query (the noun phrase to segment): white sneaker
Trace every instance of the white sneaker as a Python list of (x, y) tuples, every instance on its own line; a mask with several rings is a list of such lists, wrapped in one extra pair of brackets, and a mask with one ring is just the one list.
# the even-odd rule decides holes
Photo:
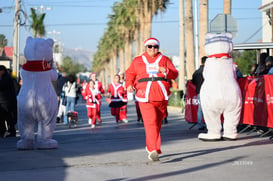
[(148, 150), (146, 145), (145, 149), (148, 154), (152, 153), (149, 151)]
[(159, 159), (158, 154), (156, 150), (151, 151), (153, 152), (149, 152), (148, 157), (149, 160), (154, 161), (159, 161)]
[(93, 123), (91, 127), (92, 129), (96, 127), (95, 126)]
[(123, 119), (122, 122), (127, 123), (128, 123), (128, 120), (127, 119)]
[(88, 122), (88, 124), (91, 125), (92, 121), (89, 117)]

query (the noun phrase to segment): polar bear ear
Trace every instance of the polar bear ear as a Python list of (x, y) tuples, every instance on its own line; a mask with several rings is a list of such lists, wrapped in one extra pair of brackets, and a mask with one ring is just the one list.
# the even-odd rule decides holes
[(51, 38), (47, 39), (46, 40), (46, 41), (52, 48), (54, 43), (53, 39), (49, 39)]
[(206, 32), (205, 39), (208, 39), (216, 35), (213, 33), (209, 33), (211, 32), (207, 33)]
[(232, 39), (232, 34), (230, 32), (226, 32), (225, 35), (227, 37), (231, 39)]
[(33, 39), (31, 36), (28, 36), (26, 40), (26, 44), (27, 43)]

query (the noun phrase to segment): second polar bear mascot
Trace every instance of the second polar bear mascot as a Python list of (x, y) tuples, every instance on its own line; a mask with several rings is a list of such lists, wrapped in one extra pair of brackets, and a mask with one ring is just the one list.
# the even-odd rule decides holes
[[(242, 103), (241, 92), (236, 79), (235, 67), (232, 59), (230, 55), (232, 51), (233, 47), (232, 40), (232, 35), (229, 33), (215, 34), (211, 33), (207, 33), (205, 39), (206, 37), (205, 46), (205, 51), (209, 58), (206, 61), (203, 74), (204, 80), (200, 92), (200, 99), (205, 121), (208, 131), (207, 133), (200, 133), (198, 136), (199, 139), (205, 141), (216, 141), (221, 139), (230, 140), (237, 140), (237, 126), (240, 120), (240, 118)], [(223, 132), (223, 136), (221, 133), (222, 126), (221, 123), (221, 113), (224, 117)]]

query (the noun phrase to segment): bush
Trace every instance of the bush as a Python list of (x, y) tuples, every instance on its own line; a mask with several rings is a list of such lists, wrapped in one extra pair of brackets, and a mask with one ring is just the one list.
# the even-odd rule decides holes
[(168, 105), (171, 106), (182, 107), (183, 109), (184, 105), (184, 99), (183, 101), (184, 94), (183, 90), (177, 90), (171, 89), (171, 97), (169, 98)]

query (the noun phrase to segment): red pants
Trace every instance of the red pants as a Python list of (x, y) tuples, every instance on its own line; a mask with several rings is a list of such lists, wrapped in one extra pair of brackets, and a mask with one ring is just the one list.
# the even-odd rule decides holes
[(120, 116), (119, 114), (120, 120), (127, 119), (127, 105), (123, 105), (125, 106), (120, 107)]
[(164, 115), (163, 118), (167, 118), (168, 116), (168, 114), (167, 107)]
[(97, 106), (94, 108), (87, 107), (87, 114), (88, 118), (92, 119), (92, 125), (95, 125), (96, 124), (96, 120), (98, 112), (98, 108), (97, 107), (99, 106)]
[(165, 113), (168, 101), (164, 101), (160, 102), (149, 102), (147, 103), (139, 102), (140, 109), (141, 111), (144, 124), (145, 131), (146, 137), (146, 144), (148, 151), (151, 151), (156, 150), (160, 155), (161, 151), (161, 140), (160, 133), (163, 117)]
[(101, 122), (101, 115), (100, 111), (101, 105), (101, 101), (99, 101), (99, 105), (97, 105), (97, 116), (96, 116), (99, 122)]
[(117, 124), (120, 119), (120, 107), (115, 107), (117, 108), (111, 107), (111, 115), (115, 116)]

